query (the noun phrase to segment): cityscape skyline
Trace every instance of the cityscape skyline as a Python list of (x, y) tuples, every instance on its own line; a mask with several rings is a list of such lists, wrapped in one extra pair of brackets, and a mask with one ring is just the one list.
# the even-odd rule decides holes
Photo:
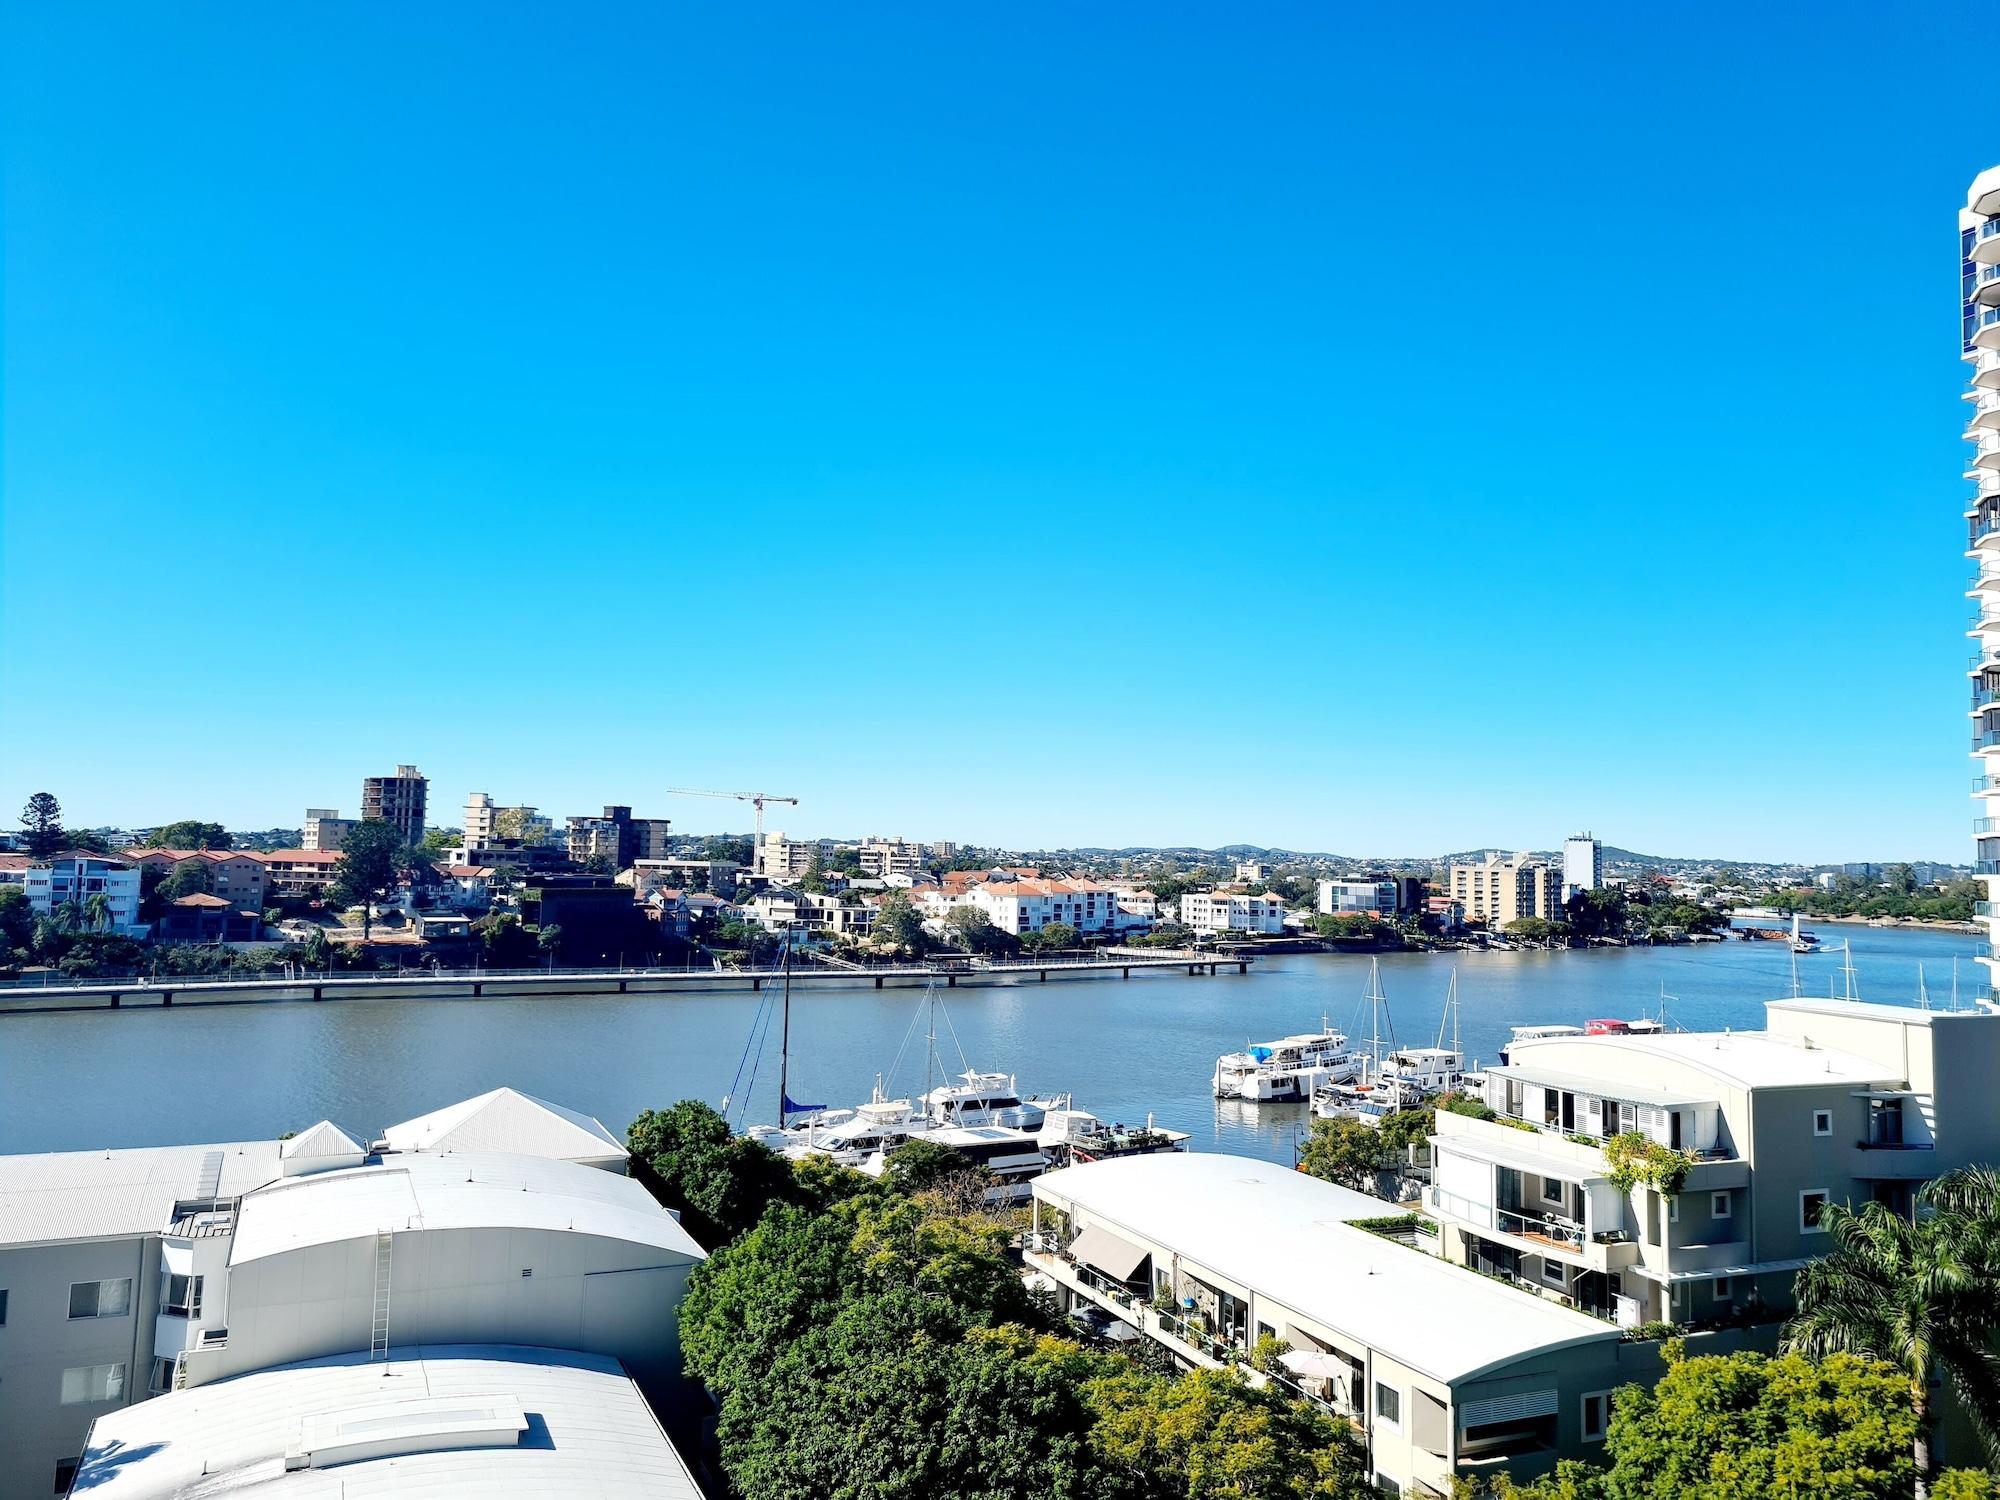
[[(1418, 16), (1272, 17), (1244, 27), (1161, 11), (1148, 29), (1048, 16), (1033, 33), (963, 15), (876, 30), (794, 10), (784, 48), (743, 17), (581, 22), (553, 58), (525, 17), (465, 27), (448, 8), (419, 19), (134, 20), (109, 49), (73, 14), (28, 16), (9, 70), (3, 719), (92, 726), (0, 746), (6, 797), (47, 789), (92, 823), (184, 814), (285, 827), (304, 805), (348, 805), (357, 771), (415, 759), (455, 798), (476, 787), (579, 810), (676, 782), (795, 792), (812, 827), (932, 829), (1007, 847), (1239, 842), (1332, 850), (1541, 844), (1577, 822), (1622, 828), (1621, 843), (1828, 862), (1897, 851), (1950, 860), (1966, 839), (1957, 545), (1938, 495), (1952, 469), (1951, 208), (1989, 157), (1962, 69), (1963, 16), (1732, 17), (1729, 48), (1629, 16), (1435, 28)], [(206, 688), (154, 661), (155, 581), (210, 591), (241, 655)], [(1845, 185), (1838, 251), (1782, 188), (1801, 168), (1799, 118)], [(343, 669), (275, 712), (254, 684), (299, 645)], [(92, 581), (127, 604), (77, 609), (77, 518), (89, 518)], [(1251, 78), (1224, 116), (1186, 107), (1200, 77)], [(548, 108), (520, 118), (510, 80), (536, 57)], [(1803, 431), (1840, 431), (1839, 464), (1802, 461)], [(520, 615), (499, 654), (459, 622)], [(462, 703), (499, 706), (477, 735), (452, 728)], [(1896, 105), (1822, 115), (1826, 90)]]

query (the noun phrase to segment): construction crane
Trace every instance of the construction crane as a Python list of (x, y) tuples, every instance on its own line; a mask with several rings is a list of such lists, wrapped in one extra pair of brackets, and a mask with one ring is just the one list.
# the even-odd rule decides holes
[(764, 793), (752, 793), (680, 788), (667, 788), (667, 794), (697, 796), (752, 802), (755, 809), (755, 823), (756, 843), (753, 847), (760, 847), (762, 842), (764, 808), (767, 803), (781, 803), (796, 806), (800, 802), (798, 798)]

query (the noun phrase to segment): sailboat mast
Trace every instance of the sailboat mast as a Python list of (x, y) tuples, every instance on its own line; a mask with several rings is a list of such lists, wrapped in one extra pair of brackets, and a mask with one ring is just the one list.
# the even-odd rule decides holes
[(787, 1111), (789, 1106), (788, 1083), (789, 1012), (793, 932), (788, 926), (783, 951), (782, 1009), (779, 1118), (778, 1125), (782, 1131), (787, 1123)]

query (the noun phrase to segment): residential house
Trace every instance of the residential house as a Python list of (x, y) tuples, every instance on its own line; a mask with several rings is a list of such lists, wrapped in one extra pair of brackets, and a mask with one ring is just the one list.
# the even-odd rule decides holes
[(263, 925), (260, 912), (239, 910), (223, 897), (201, 893), (194, 893), (168, 902), (155, 929), (155, 940), (164, 944), (241, 942), (254, 942), (262, 935)]
[(267, 890), (275, 895), (293, 897), (320, 897), (337, 877), (341, 857), (339, 853), (324, 850), (280, 849), (259, 856), (266, 872)]

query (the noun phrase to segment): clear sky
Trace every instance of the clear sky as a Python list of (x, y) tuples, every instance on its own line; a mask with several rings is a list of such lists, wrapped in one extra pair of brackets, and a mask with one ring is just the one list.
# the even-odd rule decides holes
[(475, 788), (563, 815), (617, 800), (690, 829), (748, 825), (731, 806), (665, 797), (670, 785), (776, 790), (803, 799), (772, 822), (796, 833), (892, 832), (1014, 845), (1242, 841), (1369, 854), (1551, 844), (1577, 827), (1653, 853), (1812, 858), (1970, 858), (1954, 216), (1972, 174), (2000, 158), (1988, 78), (2000, 20), (1990, 5), (1636, 6), (480, 5), (24, 5), (5, 21), (4, 554), (0, 817), (46, 787), (79, 825), (207, 816), (238, 827), (296, 823), (307, 804), (356, 811), (361, 776), (415, 761), (448, 811)]

